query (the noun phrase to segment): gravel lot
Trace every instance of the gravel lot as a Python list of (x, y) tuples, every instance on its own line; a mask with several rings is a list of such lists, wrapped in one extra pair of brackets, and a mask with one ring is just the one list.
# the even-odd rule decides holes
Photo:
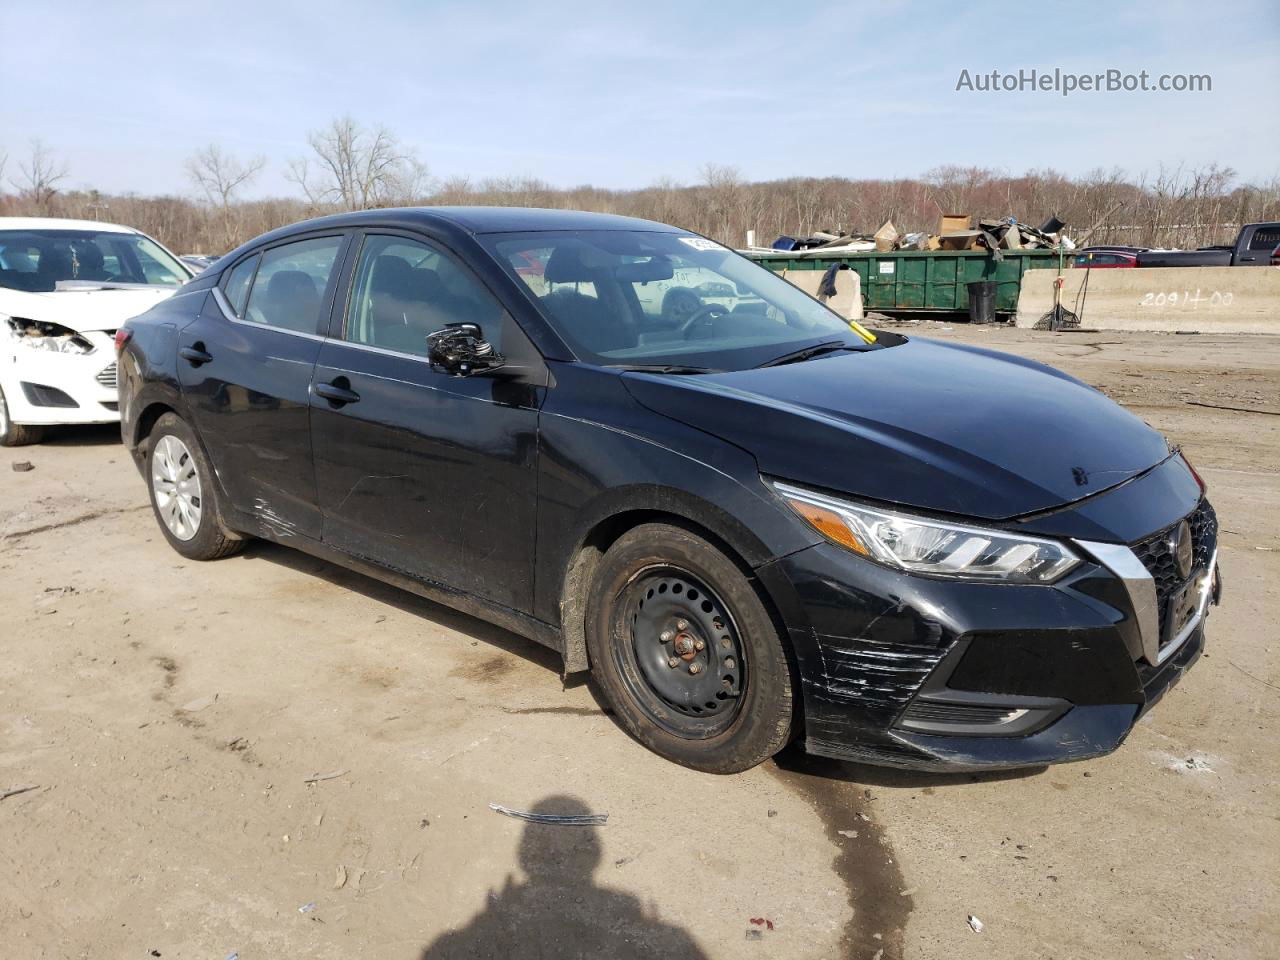
[[(154, 525), (141, 480), (109, 428), (66, 431), (40, 447), (0, 450), (0, 790), (37, 785), (0, 801), (0, 956), (7, 958), (379, 958), (503, 957), (828, 958), (1256, 958), (1275, 956), (1280, 939), (1280, 748), (1280, 594), (1280, 337), (1046, 333), (925, 323), (896, 330), (993, 346), (1048, 361), (1101, 388), (1175, 439), (1206, 478), (1223, 526), (1224, 603), (1210, 620), (1207, 655), (1110, 758), (1012, 775), (927, 777), (786, 755), (740, 777), (715, 778), (668, 765), (629, 741), (580, 678), (562, 686), (554, 656), (531, 642), (287, 549), (261, 543), (226, 561), (196, 565), (172, 553)], [(490, 811), (488, 804), (608, 812), (604, 827), (533, 827)]]

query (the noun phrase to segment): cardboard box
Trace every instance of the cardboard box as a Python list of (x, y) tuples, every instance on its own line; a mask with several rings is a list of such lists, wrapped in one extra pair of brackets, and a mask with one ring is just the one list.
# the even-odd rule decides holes
[(876, 232), (873, 237), (878, 252), (886, 252), (890, 251), (894, 248), (894, 244), (898, 237), (899, 233), (891, 221), (886, 221)]
[(958, 231), (966, 231), (972, 229), (972, 219), (971, 215), (951, 214), (944, 214), (941, 218), (938, 233), (941, 235)]
[(976, 230), (959, 230), (942, 234), (939, 239), (940, 243), (940, 249), (958, 251), (976, 248), (981, 232)]

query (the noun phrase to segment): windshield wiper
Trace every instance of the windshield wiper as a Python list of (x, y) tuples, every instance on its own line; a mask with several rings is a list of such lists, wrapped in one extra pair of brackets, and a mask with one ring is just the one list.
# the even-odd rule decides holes
[(757, 368), (769, 367), (803, 361), (822, 354), (844, 350), (854, 350), (859, 349), (842, 341), (831, 341), (815, 345), (790, 352), (760, 364)]
[(623, 371), (674, 374), (707, 374), (725, 372), (719, 369), (704, 367), (667, 364), (608, 364), (607, 369), (615, 369)]

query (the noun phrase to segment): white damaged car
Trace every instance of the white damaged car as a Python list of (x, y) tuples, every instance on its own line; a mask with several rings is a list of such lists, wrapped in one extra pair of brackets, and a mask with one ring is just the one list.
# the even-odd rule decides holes
[(38, 442), (47, 426), (118, 421), (114, 335), (121, 325), (170, 295), (193, 274), (157, 241), (129, 227), (79, 220), (0, 217), (0, 445), (13, 446)]

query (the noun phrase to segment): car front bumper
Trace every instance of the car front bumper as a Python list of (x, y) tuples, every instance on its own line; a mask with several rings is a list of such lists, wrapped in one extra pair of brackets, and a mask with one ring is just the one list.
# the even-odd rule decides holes
[(115, 355), (111, 338), (104, 333), (81, 334), (95, 344), (94, 352), (85, 355), (56, 353), (17, 346), (0, 355), (0, 387), (4, 392), (10, 418), (14, 423), (29, 425), (55, 425), (116, 422), (119, 418)]
[[(1137, 609), (1134, 570), (1113, 570), (1114, 556), (1077, 541), (1086, 562), (1050, 586), (981, 583), (912, 576), (871, 563), (835, 545), (821, 544), (774, 562), (791, 596), (783, 611), (800, 668), (804, 708), (804, 747), (810, 753), (853, 761), (942, 772), (1035, 766), (1099, 756), (1117, 749), (1137, 721), (1197, 660), (1205, 643), (1204, 623), (1221, 590), (1216, 553), (1216, 519), (1205, 500), (1188, 519), (1198, 518), (1196, 563), (1189, 577), (1169, 579), (1158, 558), (1149, 557), (1151, 592), (1162, 607), (1182, 606), (1168, 617)], [(1123, 549), (1142, 567), (1145, 544), (1167, 534), (1165, 529)], [(1162, 630), (1163, 643), (1149, 631)]]

